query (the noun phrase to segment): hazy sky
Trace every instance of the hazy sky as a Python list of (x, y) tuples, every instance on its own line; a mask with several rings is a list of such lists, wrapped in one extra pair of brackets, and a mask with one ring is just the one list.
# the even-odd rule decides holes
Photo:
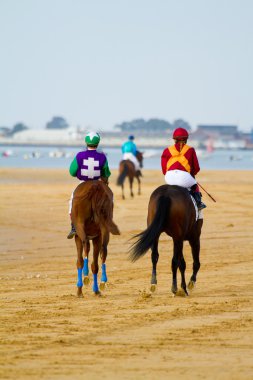
[(46, 122), (56, 115), (65, 117), (71, 125), (90, 126), (94, 129), (111, 129), (115, 124), (136, 118), (162, 118), (171, 122), (178, 118), (184, 118), (194, 129), (198, 123), (237, 124), (241, 130), (249, 130), (253, 125), (253, 1), (248, 0), (60, 0), (0, 0), (0, 126), (12, 126), (20, 120), (32, 128), (44, 128)]

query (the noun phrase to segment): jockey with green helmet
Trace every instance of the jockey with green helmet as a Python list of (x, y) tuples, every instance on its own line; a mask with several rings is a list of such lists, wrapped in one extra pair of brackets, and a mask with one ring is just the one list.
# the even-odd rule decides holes
[(136, 157), (137, 152), (137, 148), (135, 143), (133, 142), (134, 138), (133, 134), (128, 137), (128, 141), (125, 142), (122, 146), (123, 160), (129, 160), (134, 164), (135, 168), (136, 171), (140, 171), (140, 164)]
[(195, 200), (197, 204), (199, 211), (207, 206), (202, 202), (201, 198), (201, 194), (195, 178), (196, 175), (200, 170), (199, 164), (195, 149), (186, 144), (189, 136), (188, 132), (183, 128), (177, 128), (173, 134), (173, 138), (175, 142), (174, 146), (170, 146), (163, 151), (161, 158), (161, 163), (162, 171), (165, 176), (165, 182), (170, 185), (176, 185), (184, 187), (190, 189), (191, 193)]
[[(77, 154), (71, 163), (69, 170), (71, 176), (78, 178), (80, 182), (84, 182), (93, 180), (97, 180), (101, 179), (106, 183), (108, 183), (108, 179), (111, 174), (105, 154), (96, 150), (100, 142), (100, 135), (95, 132), (89, 132), (85, 137), (85, 142), (87, 146), (87, 149), (78, 153)], [(72, 227), (68, 237), (70, 240), (75, 234), (75, 228), (71, 222)], [(69, 213), (71, 218), (72, 203), (73, 197), (73, 191), (69, 204)]]

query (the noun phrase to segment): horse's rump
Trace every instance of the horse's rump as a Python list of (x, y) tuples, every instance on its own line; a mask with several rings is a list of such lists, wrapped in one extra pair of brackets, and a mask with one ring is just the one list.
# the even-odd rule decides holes
[(122, 185), (127, 175), (131, 175), (133, 178), (135, 174), (135, 167), (132, 161), (130, 160), (121, 160), (119, 166), (119, 175), (117, 179), (117, 185), (120, 186)]
[[(188, 190), (182, 187), (175, 185), (162, 185), (155, 190), (151, 195), (149, 204), (148, 215), (149, 224), (152, 220), (156, 220), (151, 216), (155, 214), (157, 219), (160, 215), (163, 220), (162, 232), (166, 232), (169, 236), (180, 239), (184, 239), (187, 233), (191, 228), (195, 222), (195, 209)], [(154, 222), (158, 223), (158, 219)]]
[(152, 247), (153, 243), (159, 239), (161, 233), (164, 232), (176, 240), (185, 240), (195, 223), (195, 210), (188, 191), (185, 189), (179, 186), (162, 185), (155, 190), (151, 195), (148, 208), (148, 228), (134, 237), (138, 239), (133, 245), (131, 250), (130, 257), (132, 261), (135, 261), (142, 256)]
[(74, 225), (80, 223), (84, 224), (86, 220), (93, 223), (101, 228), (104, 228), (108, 231), (115, 235), (120, 234), (117, 226), (113, 221), (113, 194), (110, 188), (105, 184), (101, 181), (96, 181), (89, 181), (79, 184), (74, 193), (73, 201), (72, 214), (72, 218)]

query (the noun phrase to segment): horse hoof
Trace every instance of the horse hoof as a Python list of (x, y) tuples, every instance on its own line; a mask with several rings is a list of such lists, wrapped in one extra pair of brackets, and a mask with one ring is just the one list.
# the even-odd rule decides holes
[(78, 288), (77, 293), (77, 297), (80, 298), (84, 298), (82, 291), (83, 290), (79, 290)]
[(84, 276), (84, 279), (83, 280), (85, 285), (88, 285), (90, 282), (89, 276)]
[(182, 289), (177, 290), (176, 294), (175, 295), (175, 296), (180, 297), (187, 297), (188, 295), (188, 294), (185, 290), (181, 288)]
[(156, 284), (151, 284), (150, 291), (154, 293), (156, 290)]
[(101, 282), (99, 286), (99, 289), (103, 291), (104, 289), (105, 291), (106, 283), (105, 282)]
[(188, 284), (188, 288), (189, 290), (193, 290), (195, 286), (195, 281), (191, 280), (190, 280)]
[(171, 290), (174, 297), (177, 293), (178, 289), (173, 287), (172, 286)]

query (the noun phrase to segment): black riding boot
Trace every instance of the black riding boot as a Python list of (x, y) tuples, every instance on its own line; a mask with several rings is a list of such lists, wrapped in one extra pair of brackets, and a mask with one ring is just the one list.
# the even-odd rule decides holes
[(142, 177), (142, 174), (140, 170), (137, 170), (136, 172), (136, 176)]
[(68, 235), (67, 238), (67, 239), (71, 239), (75, 236), (76, 232), (75, 228), (73, 223), (71, 223), (71, 230)]
[(199, 211), (200, 210), (201, 210), (207, 207), (202, 201), (201, 199), (202, 195), (200, 192), (191, 192), (191, 193), (195, 200)]

